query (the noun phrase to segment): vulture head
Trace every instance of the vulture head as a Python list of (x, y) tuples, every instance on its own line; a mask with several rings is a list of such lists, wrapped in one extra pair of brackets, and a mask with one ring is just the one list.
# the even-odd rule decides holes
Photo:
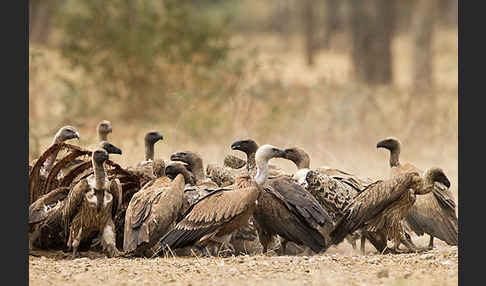
[(160, 132), (156, 131), (149, 131), (151, 132), (147, 132), (144, 139), (146, 144), (151, 145), (153, 145), (160, 140), (163, 140), (163, 136)]
[(61, 143), (68, 140), (75, 138), (79, 139), (80, 137), (79, 133), (78, 132), (74, 127), (70, 126), (65, 126), (61, 128), (60, 128), (56, 134), (55, 137), (55, 143)]
[(103, 149), (108, 153), (111, 154), (117, 154), (121, 155), (122, 154), (122, 150), (114, 145), (107, 141), (101, 141), (99, 145)]
[(93, 164), (98, 166), (102, 164), (105, 161), (109, 159), (109, 154), (106, 150), (100, 149), (96, 150), (92, 153), (92, 160)]
[(202, 161), (201, 157), (197, 154), (193, 152), (189, 151), (185, 151), (181, 152), (178, 152), (174, 153), (170, 156), (170, 160), (175, 161), (179, 161), (183, 162), (187, 164), (191, 167), (198, 166), (198, 165), (202, 166)]
[(102, 120), (102, 121), (98, 123), (97, 129), (98, 135), (100, 140), (107, 140), (107, 138), (108, 134), (112, 132), (112, 125), (110, 121), (106, 120)]
[(267, 163), (270, 159), (275, 158), (285, 158), (286, 154), (285, 151), (269, 144), (266, 144), (258, 148), (255, 155), (257, 163), (258, 165), (258, 162), (263, 162)]
[(450, 182), (448, 178), (445, 174), (443, 170), (440, 168), (435, 168), (435, 167), (427, 170), (424, 174), (425, 183), (428, 184), (432, 185), (435, 183), (440, 183), (444, 185), (448, 188), (450, 188)]
[(252, 139), (248, 139), (246, 140), (242, 140), (236, 141), (232, 143), (231, 148), (233, 150), (238, 150), (243, 152), (247, 154), (248, 155), (256, 152), (258, 148), (258, 147), (257, 143), (253, 140)]
[(172, 180), (174, 180), (179, 173), (183, 175), (184, 177), (184, 181), (189, 184), (191, 185), (195, 185), (196, 181), (196, 180), (193, 174), (186, 168), (184, 163), (176, 162), (174, 162), (170, 164), (165, 168), (165, 173), (167, 177), (168, 177)]
[(302, 149), (297, 147), (295, 147), (291, 148), (285, 149), (285, 154), (286, 152), (285, 158), (293, 162), (299, 169), (308, 168), (310, 167), (310, 158), (308, 154)]
[(378, 142), (376, 146), (378, 148), (383, 148), (387, 149), (392, 152), (395, 151), (400, 151), (400, 146), (401, 144), (399, 140), (393, 137), (388, 137), (390, 138), (387, 138)]

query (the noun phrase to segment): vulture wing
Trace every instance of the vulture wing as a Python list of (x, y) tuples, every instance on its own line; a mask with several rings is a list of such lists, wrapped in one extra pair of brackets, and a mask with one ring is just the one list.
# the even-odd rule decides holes
[(167, 247), (175, 249), (187, 246), (216, 234), (220, 228), (234, 220), (250, 209), (254, 205), (259, 193), (259, 186), (253, 181), (247, 181), (246, 184), (237, 184), (234, 189), (223, 188), (214, 190), (193, 204), (186, 212), (183, 219), (169, 232), (160, 240), (161, 248), (156, 251), (155, 255), (159, 255), (161, 251)]
[(344, 239), (346, 235), (350, 234), (362, 227), (365, 223), (378, 215), (388, 206), (401, 197), (401, 195), (408, 191), (408, 185), (403, 183), (409, 179), (409, 177), (418, 174), (414, 172), (409, 172), (411, 173), (402, 174), (392, 179), (385, 181), (377, 181), (369, 186), (359, 194), (349, 206), (345, 210), (345, 214), (339, 221), (335, 229), (331, 232), (331, 236), (333, 244), (338, 244)]

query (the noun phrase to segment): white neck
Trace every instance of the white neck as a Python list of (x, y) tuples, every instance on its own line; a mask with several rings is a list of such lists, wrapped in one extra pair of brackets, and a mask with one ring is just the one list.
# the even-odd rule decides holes
[(257, 169), (257, 173), (255, 177), (255, 181), (260, 185), (263, 184), (266, 179), (268, 175), (268, 161), (266, 160), (260, 160), (256, 162)]

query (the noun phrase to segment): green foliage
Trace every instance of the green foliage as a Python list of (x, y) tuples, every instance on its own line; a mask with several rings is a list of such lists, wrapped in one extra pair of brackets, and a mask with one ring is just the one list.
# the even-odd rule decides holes
[(229, 18), (226, 13), (219, 13), (217, 17), (206, 13), (202, 13), (189, 1), (166, 0), (162, 1), (143, 0), (139, 1), (121, 0), (109, 0), (105, 1), (93, 0), (78, 1), (72, 0), (67, 2), (64, 9), (58, 16), (58, 26), (62, 28), (61, 49), (63, 56), (70, 60), (74, 67), (81, 67), (96, 84), (101, 96), (123, 101), (133, 117), (146, 107), (161, 106), (169, 100), (168, 95), (174, 90), (186, 89), (190, 82), (201, 84), (209, 80), (206, 76), (212, 70), (226, 61), (230, 47), (229, 43), (230, 37), (228, 28)]

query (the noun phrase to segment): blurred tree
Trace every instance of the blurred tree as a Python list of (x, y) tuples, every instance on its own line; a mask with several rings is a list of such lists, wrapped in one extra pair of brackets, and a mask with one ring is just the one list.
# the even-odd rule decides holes
[(48, 41), (52, 25), (51, 24), (51, 20), (56, 10), (60, 8), (61, 4), (63, 4), (66, 0), (29, 0), (29, 38), (30, 42), (46, 45)]
[(352, 44), (352, 61), (354, 69), (355, 77), (358, 81), (370, 84), (387, 84), (391, 83), (393, 78), (392, 69), (392, 61), (391, 44), (394, 31), (394, 12), (395, 0), (371, 0), (367, 1), (355, 0), (351, 0), (350, 24)]
[[(129, 115), (136, 116), (137, 111), (142, 116), (146, 107), (156, 105), (170, 109), (166, 102), (170, 86), (185, 86), (187, 78), (194, 80), (209, 76), (208, 67), (214, 66), (225, 60), (229, 49), (228, 17), (218, 17), (210, 16), (190, 1), (167, 0), (163, 1), (143, 0), (139, 1), (125, 0), (88, 0), (80, 1), (70, 0), (69, 5), (59, 16), (58, 26), (62, 28), (64, 33), (61, 42), (62, 53), (74, 66), (82, 68), (97, 84), (101, 94), (124, 100)], [(183, 73), (190, 69), (194, 72), (189, 78), (182, 74), (178, 77), (176, 71)], [(175, 82), (170, 82), (170, 78), (177, 78)]]
[(325, 4), (324, 11), (324, 20), (323, 35), (323, 39), (321, 43), (321, 47), (326, 50), (330, 48), (330, 43), (332, 34), (338, 29), (339, 23), (339, 9), (340, 1), (330, 0), (325, 0), (324, 3)]
[(315, 61), (314, 58), (314, 54), (316, 49), (315, 32), (315, 28), (314, 11), (315, 5), (314, 0), (301, 0), (302, 6), (302, 16), (304, 31), (305, 50), (306, 56), (306, 61), (308, 66), (313, 66)]
[(414, 9), (411, 31), (413, 46), (412, 63), (413, 75), (412, 79), (414, 88), (421, 88), (433, 86), (433, 63), (434, 56), (433, 52), (434, 30), (438, 6), (438, 0), (417, 0)]

